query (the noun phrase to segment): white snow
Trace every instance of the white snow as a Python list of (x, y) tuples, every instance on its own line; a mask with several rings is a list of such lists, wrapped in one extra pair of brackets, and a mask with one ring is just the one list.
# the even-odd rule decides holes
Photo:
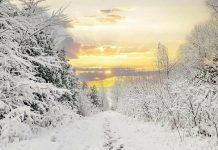
[(140, 121), (133, 119), (112, 111), (108, 111), (92, 116), (83, 118), (76, 122), (67, 124), (64, 125), (52, 130), (44, 132), (33, 139), (19, 142), (15, 142), (7, 145), (0, 145), (0, 150), (214, 150), (218, 148), (214, 145), (210, 143), (205, 140), (201, 140), (195, 137), (196, 138), (185, 137), (185, 139), (182, 143), (180, 140), (177, 133), (160, 126), (153, 123), (148, 123)]

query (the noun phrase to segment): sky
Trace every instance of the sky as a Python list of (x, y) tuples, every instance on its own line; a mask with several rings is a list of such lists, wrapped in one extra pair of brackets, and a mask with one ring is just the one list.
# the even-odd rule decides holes
[(154, 71), (156, 62), (155, 50), (159, 42), (165, 45), (168, 49), (171, 62), (176, 61), (179, 57), (179, 48), (184, 42), (187, 36), (195, 25), (208, 19), (209, 14), (203, 0), (107, 0), (109, 1), (101, 0), (47, 0), (46, 4), (50, 7), (51, 10), (56, 10), (62, 6), (68, 8), (64, 11), (72, 21), (66, 26), (70, 37), (66, 38), (64, 42), (64, 45), (67, 50), (67, 54), (70, 59), (70, 64), (75, 67), (82, 69), (81, 73), (84, 72), (84, 68), (101, 68), (105, 75), (109, 74), (108, 70), (113, 74), (113, 68), (130, 68), (135, 70)]

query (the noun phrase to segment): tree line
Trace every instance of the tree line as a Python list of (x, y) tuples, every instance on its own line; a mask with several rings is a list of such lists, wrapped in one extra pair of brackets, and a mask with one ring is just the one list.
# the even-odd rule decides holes
[(180, 55), (177, 61), (172, 63), (169, 59), (167, 47), (159, 43), (157, 47), (157, 59), (156, 68), (158, 75), (151, 77), (153, 78), (141, 77), (133, 78), (124, 83), (119, 80), (113, 90), (115, 103), (114, 108), (115, 109), (127, 115), (148, 121), (155, 121), (168, 126), (177, 131), (181, 140), (183, 140), (184, 135), (191, 136), (218, 137), (218, 0), (207, 0), (206, 2), (211, 14), (211, 18), (206, 22), (196, 25), (189, 36), (188, 36), (185, 44), (180, 47)]
[(101, 110), (98, 100), (100, 101), (97, 91), (89, 88), (82, 88), (82, 84), (76, 76), (73, 69), (69, 64), (65, 54), (65, 50), (59, 47), (58, 43), (60, 43), (57, 32), (56, 31), (62, 28), (69, 20), (67, 16), (63, 14), (64, 9), (62, 8), (49, 15), (47, 8), (40, 5), (43, 0), (20, 0), (21, 4), (19, 8), (9, 0), (1, 0), (0, 3), (0, 142), (10, 142), (28, 139), (42, 128), (56, 126), (65, 122), (63, 120), (74, 120), (80, 115), (84, 116)]

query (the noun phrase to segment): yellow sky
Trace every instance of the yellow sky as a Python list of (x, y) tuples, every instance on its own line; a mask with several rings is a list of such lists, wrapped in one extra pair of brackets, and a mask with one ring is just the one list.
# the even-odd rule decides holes
[(203, 0), (139, 0), (135, 1), (131, 0), (108, 0), (110, 1), (98, 0), (49, 0), (45, 3), (51, 6), (52, 10), (58, 9), (61, 6), (68, 6), (66, 13), (72, 20), (71, 23), (72, 28), (68, 28), (68, 32), (72, 35), (73, 39), (81, 45), (79, 50), (75, 52), (78, 57), (70, 59), (70, 63), (74, 66), (79, 67), (122, 67), (143, 68), (147, 70), (153, 70), (155, 63), (155, 49), (158, 42), (163, 43), (168, 48), (171, 60), (175, 60), (177, 57), (179, 47), (184, 41), (186, 37), (194, 26), (197, 23), (205, 21), (208, 17), (208, 12)]

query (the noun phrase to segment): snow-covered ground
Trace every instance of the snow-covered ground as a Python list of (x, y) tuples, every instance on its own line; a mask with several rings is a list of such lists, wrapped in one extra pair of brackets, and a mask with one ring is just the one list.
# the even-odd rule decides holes
[(200, 140), (196, 138), (185, 138), (185, 142), (180, 142), (178, 134), (167, 129), (159, 126), (152, 123), (147, 123), (135, 120), (136, 119), (129, 118), (118, 113), (110, 111), (107, 111), (90, 117), (86, 117), (74, 123), (67, 124), (58, 128), (54, 129), (50, 131), (47, 131), (31, 140), (14, 143), (7, 145), (1, 145), (0, 148), (2, 150), (213, 150), (218, 149), (218, 147), (208, 143), (204, 140)]

